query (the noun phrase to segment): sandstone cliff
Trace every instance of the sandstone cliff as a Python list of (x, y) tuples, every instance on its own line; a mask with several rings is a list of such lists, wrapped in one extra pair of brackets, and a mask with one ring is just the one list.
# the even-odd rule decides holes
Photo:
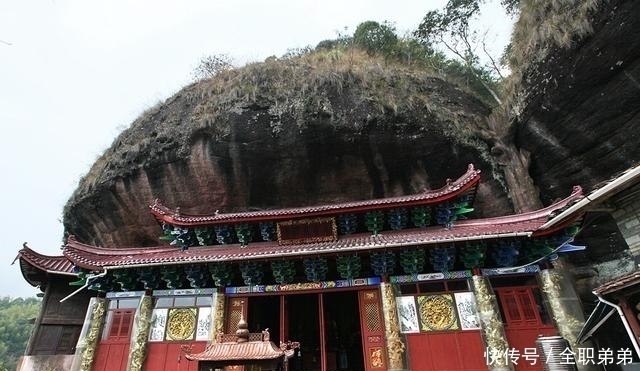
[(640, 59), (640, 39), (636, 36), (640, 30), (640, 2), (628, 0), (549, 2), (542, 7), (539, 1), (524, 1), (523, 6), (537, 7), (531, 10), (525, 7), (513, 34), (513, 41), (520, 54), (516, 62), (520, 67), (513, 77), (517, 80), (512, 99), (512, 119), (514, 123), (514, 139), (516, 146), (531, 153), (530, 175), (535, 181), (545, 202), (561, 196), (570, 185), (579, 184), (588, 189), (637, 163), (640, 159)]
[(479, 208), (487, 215), (505, 214), (512, 210), (499, 171), (492, 163), (491, 144), (477, 134), (485, 128), (489, 109), (471, 95), (426, 71), (391, 64), (355, 51), (344, 53), (335, 50), (282, 60), (272, 59), (220, 74), (214, 78), (188, 86), (164, 103), (144, 114), (122, 133), (82, 180), (65, 208), (64, 219), (66, 231), (82, 241), (106, 246), (157, 245), (160, 229), (146, 208), (157, 197), (167, 205), (179, 206), (184, 213), (205, 213), (308, 205), (404, 194), (443, 186), (447, 178), (457, 178), (471, 162), (484, 171), (484, 180), (478, 196)]

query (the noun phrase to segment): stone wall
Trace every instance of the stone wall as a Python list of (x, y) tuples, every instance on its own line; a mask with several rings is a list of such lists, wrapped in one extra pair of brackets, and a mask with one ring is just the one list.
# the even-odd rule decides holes
[(73, 361), (74, 355), (40, 355), (38, 356), (24, 356), (19, 359), (16, 371), (67, 371), (71, 370), (71, 366)]

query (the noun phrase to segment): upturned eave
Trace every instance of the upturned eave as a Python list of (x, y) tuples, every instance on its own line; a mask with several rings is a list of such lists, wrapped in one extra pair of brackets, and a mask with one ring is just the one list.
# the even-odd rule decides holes
[(447, 181), (446, 185), (436, 190), (425, 190), (419, 193), (409, 195), (358, 201), (304, 207), (276, 209), (234, 213), (214, 212), (213, 214), (199, 215), (184, 214), (178, 209), (171, 209), (157, 200), (149, 206), (151, 214), (160, 222), (175, 226), (184, 227), (213, 226), (211, 225), (246, 223), (291, 220), (318, 217), (330, 217), (343, 214), (367, 212), (373, 210), (385, 210), (402, 207), (429, 206), (455, 199), (464, 194), (470, 194), (475, 196), (475, 192), (480, 180), (480, 170), (476, 169), (470, 163), (466, 172), (460, 177), (454, 181)]

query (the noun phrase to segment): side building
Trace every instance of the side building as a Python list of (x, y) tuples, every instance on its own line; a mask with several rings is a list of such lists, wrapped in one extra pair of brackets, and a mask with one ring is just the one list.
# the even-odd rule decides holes
[[(473, 204), (481, 173), (471, 165), (461, 177), (437, 189), (404, 196), (326, 205), (232, 213), (215, 212), (210, 215), (188, 215), (155, 202), (149, 209), (158, 222), (160, 239), (169, 242), (155, 247), (104, 247), (87, 245), (70, 236), (60, 256), (44, 256), (25, 246), (19, 251), (19, 262), (26, 281), (44, 291), (43, 307), (19, 371), (56, 369), (90, 371), (146, 370), (204, 370), (213, 346), (223, 334), (235, 334), (243, 320), (251, 333), (268, 333), (267, 339), (276, 344), (300, 344), (285, 365), (291, 371), (386, 370), (542, 370), (545, 355), (535, 346), (538, 337), (559, 335), (568, 342), (568, 350), (590, 345), (575, 343), (584, 323), (583, 312), (562, 261), (569, 252), (584, 248), (573, 244), (583, 219), (583, 212), (562, 213), (585, 197), (577, 186), (570, 195), (540, 210), (502, 217), (474, 218)], [(585, 363), (580, 370), (601, 369)], [(246, 350), (248, 359), (255, 355)]]

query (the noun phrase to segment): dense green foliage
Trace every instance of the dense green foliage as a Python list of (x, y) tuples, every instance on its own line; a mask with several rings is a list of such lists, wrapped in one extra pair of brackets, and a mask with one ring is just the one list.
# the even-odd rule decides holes
[(374, 21), (367, 21), (359, 24), (354, 33), (353, 38), (354, 45), (361, 48), (371, 55), (379, 53), (386, 55), (391, 55), (393, 52), (398, 42), (398, 38), (395, 32), (395, 28), (390, 24), (386, 22), (382, 24)]
[(11, 370), (15, 370), (18, 358), (23, 355), (33, 326), (33, 320), (37, 315), (41, 304), (40, 300), (33, 298), (13, 298), (5, 297), (0, 299), (0, 371)]
[[(316, 50), (344, 49), (355, 48), (363, 50), (370, 56), (381, 56), (389, 63), (398, 63), (433, 71), (450, 82), (459, 85), (475, 95), (491, 107), (501, 103), (501, 84), (504, 79), (500, 72), (505, 66), (506, 57), (488, 55), (480, 31), (470, 26), (470, 22), (478, 16), (486, 0), (449, 0), (443, 9), (428, 12), (416, 30), (409, 34), (401, 37), (397, 35), (394, 25), (387, 21), (380, 23), (373, 21), (366, 21), (359, 24), (352, 35), (341, 34), (336, 40), (324, 40), (317, 45)], [(519, 8), (519, 0), (502, 0), (501, 4), (509, 15), (515, 15)], [(483, 64), (477, 51), (481, 46), (490, 62)]]
[[(437, 31), (432, 24), (427, 28), (424, 23), (411, 35), (401, 37), (397, 35), (395, 27), (389, 22), (380, 23), (373, 21), (366, 21), (359, 24), (352, 36), (340, 35), (337, 39), (321, 41), (316, 47), (316, 51), (335, 49), (340, 49), (344, 50), (353, 48), (363, 50), (369, 55), (383, 57), (387, 63), (395, 63), (424, 69), (435, 72), (448, 81), (464, 88), (481, 99), (489, 106), (493, 106), (500, 100), (495, 96), (501, 79), (492, 70), (480, 64), (478, 56), (470, 52), (471, 49), (466, 50), (455, 59), (449, 58), (442, 52), (435, 49), (435, 45), (439, 44), (442, 39), (435, 34), (449, 32), (446, 28), (454, 22), (464, 23), (468, 30), (468, 19), (464, 19), (464, 14), (456, 13), (455, 20), (453, 15), (435, 12), (430, 12), (425, 18), (425, 22), (439, 22)], [(468, 17), (477, 13), (469, 12)]]
[[(280, 59), (289, 59), (316, 52), (324, 52), (335, 50), (343, 52), (356, 49), (364, 51), (370, 56), (382, 57), (388, 63), (402, 64), (435, 72), (448, 81), (464, 88), (478, 97), (491, 107), (501, 104), (501, 83), (504, 79), (500, 72), (508, 58), (504, 56), (485, 55), (491, 62), (482, 64), (477, 50), (484, 41), (479, 35), (480, 31), (472, 28), (469, 23), (478, 16), (487, 0), (449, 0), (443, 9), (428, 12), (417, 29), (405, 36), (399, 36), (393, 23), (386, 21), (380, 23), (369, 20), (359, 23), (352, 35), (341, 31), (336, 39), (324, 40), (317, 44), (315, 49), (308, 47), (289, 51)], [(227, 56), (213, 55), (202, 59), (194, 74), (196, 80), (210, 78), (221, 72), (228, 71), (232, 66)], [(508, 15), (514, 15), (518, 13), (521, 0), (500, 0)], [(447, 57), (443, 51), (447, 51), (453, 57)]]

